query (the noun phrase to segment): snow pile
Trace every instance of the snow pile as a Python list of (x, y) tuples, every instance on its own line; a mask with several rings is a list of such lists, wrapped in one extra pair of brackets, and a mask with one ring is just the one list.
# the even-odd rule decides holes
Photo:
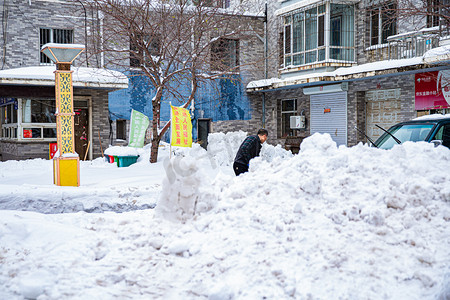
[[(37, 193), (55, 202), (65, 198), (68, 206), (79, 197), (89, 197), (92, 203), (109, 200), (96, 190), (120, 191), (124, 201), (151, 197), (143, 188), (156, 187), (166, 175), (156, 209), (131, 211), (120, 213), (101, 213), (47, 214), (0, 210), (0, 299), (161, 299), (377, 299), (423, 300), (448, 299), (450, 295), (450, 240), (449, 236), (450, 204), (450, 149), (421, 142), (398, 145), (389, 150), (376, 149), (360, 144), (354, 147), (337, 147), (329, 135), (315, 134), (303, 141), (299, 155), (282, 158), (279, 154), (266, 159), (262, 156), (252, 161), (249, 172), (236, 177), (229, 166), (214, 168), (206, 151), (198, 147), (184, 150), (170, 160), (149, 164), (148, 159), (126, 168), (114, 168), (100, 159), (90, 166), (82, 162), (81, 177), (82, 186), (78, 188), (55, 187), (51, 185), (23, 184), (24, 180), (36, 177), (38, 181), (46, 171), (51, 181), (52, 165), (34, 169), (41, 161), (28, 161), (33, 174), (20, 164), (0, 164), (0, 203), (21, 189), (23, 198), (33, 199)], [(162, 161), (168, 156), (168, 147), (161, 147)], [(285, 153), (276, 147), (268, 147), (275, 152)], [(99, 182), (99, 172), (106, 178)]]
[(208, 148), (207, 146), (208, 155), (210, 155), (219, 166), (232, 166), (236, 154), (241, 144), (247, 136), (247, 132), (239, 131), (237, 132), (229, 132), (225, 134), (221, 132), (217, 133), (212, 133), (208, 135)]
[[(212, 133), (208, 135), (208, 155), (220, 166), (232, 166), (237, 152), (242, 143), (248, 135), (246, 132), (238, 131), (239, 132), (217, 133)], [(271, 161), (276, 157), (283, 158), (292, 157), (292, 153), (282, 148), (281, 145), (273, 146), (264, 142), (260, 155), (264, 160)]]
[[(353, 148), (338, 147), (328, 134), (316, 134), (302, 142), (300, 155), (284, 160), (277, 158), (270, 162), (260, 157), (252, 162), (250, 172), (237, 177), (220, 176), (211, 184), (209, 180), (197, 183), (196, 187), (215, 195), (216, 206), (197, 216), (190, 229), (176, 239), (182, 239), (182, 250), (177, 254), (190, 258), (195, 274), (203, 274), (206, 282), (204, 287), (211, 285), (210, 289), (200, 294), (217, 299), (294, 298), (386, 299), (432, 299), (437, 295), (448, 295), (450, 283), (447, 278), (449, 257), (448, 223), (450, 219), (450, 172), (450, 150), (444, 147), (436, 147), (427, 143), (406, 143), (389, 151), (372, 148), (361, 144)], [(194, 264), (212, 255), (217, 269), (207, 268), (207, 264)], [(183, 286), (189, 283), (200, 275), (184, 276)], [(175, 191), (189, 189), (191, 183), (187, 181), (185, 186), (181, 183)], [(197, 293), (195, 284), (191, 282), (190, 293)], [(163, 243), (162, 248), (171, 248)]]
[(186, 157), (178, 156), (172, 159), (166, 158), (164, 164), (166, 175), (165, 179), (163, 180), (162, 191), (156, 210), (160, 214), (164, 217), (172, 221), (178, 220), (185, 221), (193, 217), (197, 214), (211, 209), (215, 205), (216, 197), (213, 193), (208, 192), (208, 189), (201, 190), (201, 187), (210, 187), (210, 182), (209, 177), (204, 174), (199, 170), (199, 166), (196, 159), (191, 155)]
[(125, 146), (110, 146), (105, 150), (104, 154), (114, 156), (139, 156), (139, 154), (137, 148)]
[(271, 144), (264, 143), (261, 150), (260, 156), (265, 160), (269, 162), (271, 162), (276, 159), (285, 159), (293, 157), (293, 156), (292, 152), (284, 149), (279, 144), (275, 146), (269, 145)]

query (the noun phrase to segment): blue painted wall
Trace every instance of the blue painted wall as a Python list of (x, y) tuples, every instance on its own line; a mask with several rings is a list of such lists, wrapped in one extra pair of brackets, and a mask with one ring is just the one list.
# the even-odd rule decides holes
[[(195, 96), (195, 109), (193, 119), (193, 137), (195, 141), (197, 136), (196, 127), (197, 127), (196, 120), (199, 118), (211, 118), (213, 122), (217, 121), (232, 120), (249, 120), (251, 116), (250, 104), (238, 75), (231, 78), (216, 79), (215, 81), (201, 84)], [(109, 105), (110, 117), (112, 120), (121, 119), (130, 119), (131, 109), (139, 111), (148, 116), (151, 121), (152, 115), (152, 106), (151, 101), (155, 94), (155, 89), (146, 77), (137, 74), (129, 73), (129, 89), (116, 91), (109, 94)], [(170, 101), (175, 107), (184, 104), (172, 96), (164, 93), (161, 110), (161, 121), (167, 121), (170, 117)], [(187, 99), (190, 91), (190, 83), (177, 86), (177, 92), (181, 94), (183, 98)]]

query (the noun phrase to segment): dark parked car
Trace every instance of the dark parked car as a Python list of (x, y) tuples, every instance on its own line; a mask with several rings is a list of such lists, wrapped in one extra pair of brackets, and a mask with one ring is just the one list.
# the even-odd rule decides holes
[[(450, 148), (450, 114), (444, 115), (429, 115), (417, 118), (410, 121), (402, 122), (395, 125), (390, 128), (379, 138), (375, 141), (374, 146), (383, 149), (389, 149), (398, 144), (408, 141), (416, 142), (421, 141), (431, 142), (437, 145), (442, 145)], [(383, 128), (379, 127), (383, 130)]]

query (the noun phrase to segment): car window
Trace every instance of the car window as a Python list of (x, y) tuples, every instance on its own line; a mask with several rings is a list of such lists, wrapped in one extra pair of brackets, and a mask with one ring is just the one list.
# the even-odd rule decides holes
[[(434, 125), (432, 124), (407, 124), (389, 129), (389, 132), (402, 142), (411, 141), (415, 142), (420, 141), (424, 141), (430, 132)], [(378, 144), (378, 147), (382, 149), (389, 149), (398, 143), (389, 135), (385, 134), (384, 136)]]
[(450, 124), (446, 124), (442, 126), (441, 127), (437, 132), (434, 137), (433, 140), (441, 140), (443, 145), (450, 148)]
[(444, 130), (444, 126), (440, 127), (440, 128), (435, 135), (432, 140), (442, 140), (443, 130)]

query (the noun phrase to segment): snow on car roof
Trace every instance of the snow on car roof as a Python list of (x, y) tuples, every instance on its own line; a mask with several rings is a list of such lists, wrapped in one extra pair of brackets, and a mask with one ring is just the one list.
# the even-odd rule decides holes
[(426, 115), (419, 117), (418, 117), (412, 120), (430, 120), (445, 119), (449, 118), (450, 120), (450, 114), (432, 114), (430, 115)]

